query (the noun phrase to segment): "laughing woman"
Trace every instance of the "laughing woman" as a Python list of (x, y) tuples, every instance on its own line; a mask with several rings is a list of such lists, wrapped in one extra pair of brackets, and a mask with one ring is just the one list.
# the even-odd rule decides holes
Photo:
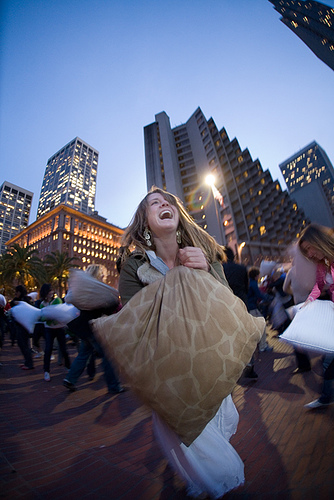
[[(244, 483), (244, 467), (240, 457), (228, 441), (236, 431), (239, 417), (231, 396), (234, 385), (254, 351), (263, 329), (263, 318), (252, 318), (241, 300), (234, 296), (228, 286), (219, 258), (223, 261), (222, 248), (191, 219), (176, 196), (157, 188), (152, 188), (139, 205), (132, 221), (123, 235), (119, 287), (123, 309), (111, 320), (97, 319), (96, 332), (109, 339), (107, 349), (126, 374), (132, 388), (153, 411), (153, 423), (155, 434), (172, 467), (185, 482), (188, 494), (197, 497), (204, 494), (217, 498)], [(248, 335), (247, 326), (252, 324), (252, 332)], [(234, 372), (229, 379), (227, 372)], [(243, 333), (237, 341), (238, 332)]]
[[(216, 271), (224, 283), (228, 287), (223, 270), (216, 258), (219, 248), (215, 241), (191, 221), (182, 206), (174, 196), (159, 189), (154, 189), (144, 199), (139, 206), (132, 224), (127, 228), (124, 238), (124, 247), (135, 245), (137, 251), (126, 258), (120, 273), (119, 290), (123, 304), (144, 287), (150, 272), (158, 271), (163, 275), (178, 265), (211, 272)], [(189, 493), (195, 496), (207, 492), (217, 499), (229, 490), (242, 484), (244, 480), (243, 463), (228, 441), (229, 437), (237, 430), (238, 414), (231, 397), (227, 396), (213, 422), (208, 424), (200, 436), (187, 448), (163, 420), (155, 412), (153, 418), (155, 433), (170, 462), (187, 483)], [(228, 415), (227, 426), (224, 419)]]

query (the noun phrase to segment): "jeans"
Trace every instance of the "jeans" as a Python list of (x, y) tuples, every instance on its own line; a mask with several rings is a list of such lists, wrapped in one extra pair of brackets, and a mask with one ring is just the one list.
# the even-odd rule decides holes
[(71, 365), (69, 356), (67, 350), (66, 345), (65, 328), (51, 328), (45, 327), (45, 342), (44, 365), (44, 372), (50, 372), (50, 360), (52, 353), (54, 339), (57, 338), (58, 343), (59, 347), (64, 359), (65, 366), (69, 369)]
[(311, 370), (311, 366), (310, 359), (307, 353), (300, 351), (299, 350), (295, 348), (294, 350), (297, 363), (297, 367), (302, 370)]
[(33, 334), (33, 346), (39, 350), (40, 348), (40, 341), (41, 337), (45, 338), (45, 328), (44, 323), (39, 323), (39, 322), (35, 324), (35, 326)]
[(102, 364), (104, 372), (104, 377), (110, 392), (117, 392), (120, 388), (120, 383), (117, 375), (114, 370), (112, 365), (105, 356), (101, 347), (92, 335), (91, 337), (81, 341), (80, 345), (79, 354), (73, 362), (70, 370), (66, 378), (70, 383), (75, 384), (85, 369), (91, 358), (96, 351), (102, 358)]
[(24, 365), (29, 368), (33, 368), (33, 363), (32, 354), (30, 346), (30, 336), (28, 331), (22, 326), (18, 323), (15, 322), (16, 337), (18, 345), (24, 357)]
[[(266, 338), (266, 328), (265, 326), (264, 331), (258, 344), (259, 351), (261, 351), (265, 350), (268, 346), (268, 344)], [(250, 314), (255, 317), (263, 317), (263, 314), (257, 309), (253, 309), (249, 311)]]
[(333, 391), (334, 367), (334, 355), (325, 355), (323, 359), (324, 379), (322, 387), (321, 395), (319, 399), (320, 402), (326, 404), (330, 403), (332, 401)]

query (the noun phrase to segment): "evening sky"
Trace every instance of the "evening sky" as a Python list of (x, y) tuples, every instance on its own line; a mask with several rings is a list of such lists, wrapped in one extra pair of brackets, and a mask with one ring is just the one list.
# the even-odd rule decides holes
[[(248, 148), (253, 159), (259, 159), (264, 170), (269, 169), (273, 180), (279, 179), (282, 189), (287, 189), (277, 165), (314, 140), (321, 144), (334, 164), (334, 72), (314, 55), (308, 47), (280, 21), (280, 17), (269, 0), (27, 0), (2, 0), (0, 16), (1, 47), (0, 110), (0, 184), (6, 180), (35, 193), (29, 222), (34, 222), (46, 163), (53, 154), (77, 136), (100, 152), (97, 182), (96, 209), (113, 224), (124, 227), (128, 224), (138, 203), (147, 192), (144, 153), (143, 127), (155, 121), (155, 114), (165, 111), (170, 118), (172, 127), (185, 123), (199, 105), (208, 120), (211, 116), (219, 129), (225, 127), (230, 139), (237, 138), (242, 149)], [(327, 0), (326, 4), (334, 8), (334, 0)]]

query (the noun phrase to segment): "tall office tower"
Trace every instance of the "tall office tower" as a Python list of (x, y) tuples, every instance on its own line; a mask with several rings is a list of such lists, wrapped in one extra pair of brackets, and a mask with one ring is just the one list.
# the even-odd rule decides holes
[(27, 190), (5, 181), (0, 188), (0, 254), (4, 254), (6, 251), (6, 243), (13, 237), (28, 225), (33, 193)]
[(39, 202), (37, 214), (37, 218), (42, 216), (54, 208), (61, 204), (65, 204), (88, 215), (94, 213), (95, 202), (96, 184), (98, 160), (99, 153), (89, 145), (77, 137), (76, 137), (50, 158), (47, 163), (44, 176)]
[[(212, 118), (207, 121), (199, 107), (185, 124), (171, 128), (169, 118), (165, 112), (155, 115), (155, 122), (144, 128), (147, 185), (148, 189), (153, 185), (166, 189), (179, 197), (196, 222), (220, 243), (229, 245), (244, 263), (258, 263), (264, 258), (281, 258), (285, 253), (287, 245), (298, 236), (299, 232), (306, 224), (305, 215), (290, 198), (287, 191), (282, 192), (279, 182), (273, 181), (270, 173), (263, 170), (259, 161), (252, 159), (248, 149), (242, 151), (236, 139), (230, 140), (225, 129), (218, 130)], [(210, 188), (205, 181), (208, 174), (213, 174), (216, 184)]]
[(286, 183), (289, 192), (303, 209), (309, 219), (314, 222), (331, 227), (334, 226), (334, 168), (325, 151), (314, 141), (280, 164), (279, 166)]
[(326, 5), (316, 1), (308, 0), (304, 1), (298, 0), (268, 0), (275, 6), (275, 10), (282, 15), (281, 21), (289, 28), (311, 49), (313, 53), (334, 71), (334, 9)]

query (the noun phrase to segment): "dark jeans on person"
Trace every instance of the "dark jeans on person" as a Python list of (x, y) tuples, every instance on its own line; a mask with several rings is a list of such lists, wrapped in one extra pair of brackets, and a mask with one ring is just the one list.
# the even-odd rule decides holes
[(24, 365), (28, 368), (33, 368), (33, 363), (32, 354), (30, 346), (30, 335), (28, 331), (22, 326), (18, 323), (15, 322), (15, 329), (17, 342), (20, 349), (23, 355), (24, 359)]
[(7, 332), (7, 324), (4, 316), (0, 316), (0, 348), (2, 348), (4, 343), (5, 335), (6, 330)]
[(50, 372), (50, 361), (52, 353), (54, 340), (57, 339), (60, 350), (63, 356), (65, 367), (69, 369), (71, 365), (70, 359), (67, 350), (66, 346), (66, 342), (65, 329), (63, 328), (51, 328), (45, 327), (45, 342), (44, 365), (44, 372)]
[(8, 328), (10, 333), (10, 337), (11, 345), (13, 346), (15, 345), (16, 335), (16, 325), (14, 319), (10, 319), (8, 322)]
[(36, 323), (35, 326), (33, 334), (33, 346), (39, 350), (40, 348), (40, 340), (42, 337), (45, 338), (45, 327), (44, 323)]
[(310, 359), (307, 353), (299, 351), (300, 350), (294, 349), (296, 359), (298, 368), (303, 371), (307, 371), (311, 370), (311, 366)]
[(324, 404), (328, 404), (332, 401), (333, 395), (333, 391), (334, 369), (334, 355), (325, 355), (323, 359), (324, 379), (322, 387), (321, 395), (319, 401)]
[(102, 365), (104, 372), (104, 376), (109, 392), (117, 392), (120, 388), (120, 383), (117, 375), (114, 370), (112, 365), (105, 356), (101, 347), (92, 335), (91, 337), (84, 340), (81, 340), (79, 353), (73, 362), (70, 370), (66, 378), (70, 383), (75, 384), (85, 369), (91, 358), (96, 351), (102, 359)]

